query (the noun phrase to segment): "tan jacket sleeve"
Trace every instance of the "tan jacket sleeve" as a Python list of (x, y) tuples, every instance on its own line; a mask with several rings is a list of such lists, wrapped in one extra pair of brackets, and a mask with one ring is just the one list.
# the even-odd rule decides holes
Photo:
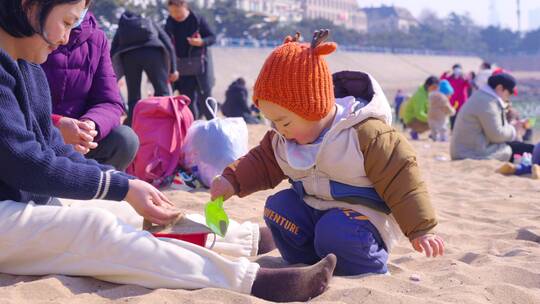
[(432, 207), (426, 185), (423, 181), (417, 164), (415, 152), (413, 148), (402, 135), (380, 120), (374, 119), (369, 119), (356, 126), (362, 153), (364, 157), (364, 164), (367, 176), (373, 184), (376, 191), (390, 208), (403, 233), (411, 240), (419, 236), (432, 232), (437, 224), (435, 213)]
[(272, 145), (272, 141), (275, 131), (268, 131), (258, 146), (254, 147), (245, 155), (224, 169), (222, 176), (226, 178), (233, 186), (236, 194), (241, 198), (257, 191), (274, 188), (286, 177), (277, 162)]
[(455, 108), (451, 105), (449, 100), (447, 96), (442, 95), (443, 109), (444, 107), (445, 114), (450, 115), (454, 115), (455, 113)]

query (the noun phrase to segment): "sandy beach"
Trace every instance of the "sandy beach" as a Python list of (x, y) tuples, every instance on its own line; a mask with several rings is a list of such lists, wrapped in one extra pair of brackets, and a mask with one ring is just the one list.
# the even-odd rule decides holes
[[(540, 181), (522, 177), (504, 177), (493, 172), (501, 164), (496, 161), (467, 161), (449, 162), (448, 143), (433, 143), (425, 139), (413, 143), (418, 153), (419, 162), (428, 185), (440, 222), (438, 230), (445, 240), (447, 247), (446, 255), (442, 258), (428, 259), (413, 251), (408, 241), (403, 238), (392, 254), (389, 267), (392, 274), (388, 276), (344, 277), (335, 277), (328, 291), (312, 301), (322, 303), (529, 303), (540, 303)], [(267, 302), (250, 296), (224, 290), (206, 289), (192, 291), (180, 290), (152, 290), (136, 286), (118, 285), (88, 278), (53, 275), (42, 277), (18, 276), (0, 274), (0, 303), (224, 303), (262, 303)], [(247, 220), (263, 223), (262, 212), (266, 197), (277, 190), (268, 190), (242, 199), (235, 197), (225, 204), (230, 217), (240, 221)], [(202, 213), (204, 204), (210, 196), (205, 192), (166, 191), (167, 195), (186, 211)], [(275, 250), (257, 259), (266, 266), (277, 267), (284, 264)], [(250, 145), (256, 144), (266, 130), (265, 125), (250, 126)], [(284, 181), (278, 188), (284, 188), (288, 186)]]

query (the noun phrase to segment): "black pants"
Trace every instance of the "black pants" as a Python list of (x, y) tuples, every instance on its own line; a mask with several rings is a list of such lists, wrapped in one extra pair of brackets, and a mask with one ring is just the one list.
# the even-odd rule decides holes
[(93, 159), (102, 164), (111, 165), (120, 171), (124, 171), (133, 160), (134, 159), (139, 147), (139, 139), (133, 130), (127, 126), (122, 125), (115, 128), (104, 138), (98, 142), (98, 147), (91, 150), (85, 156), (86, 158)]
[(456, 114), (455, 114), (451, 116), (450, 117), (450, 130), (453, 130), (455, 123), (457, 115), (457, 111)]
[[(187, 95), (191, 100), (189, 107), (192, 112), (195, 119), (199, 119), (203, 116), (208, 120), (212, 119), (213, 117), (212, 113), (207, 109), (205, 102), (208, 97), (211, 96), (211, 88), (204, 84), (204, 82), (198, 80), (196, 76), (184, 76), (179, 79), (175, 84), (175, 88), (183, 95)], [(204, 75), (200, 78), (207, 76)]]
[(524, 153), (530, 153), (532, 154), (534, 147), (534, 145), (521, 142), (517, 141), (512, 141), (514, 142), (507, 142), (507, 144), (511, 147), (512, 151), (512, 155), (510, 161), (511, 162), (515, 161), (514, 160), (514, 154), (518, 154), (522, 155)]
[(164, 96), (171, 95), (168, 85), (168, 78), (169, 74), (165, 62), (165, 58), (163, 53), (160, 48), (154, 47), (146, 47), (137, 49), (124, 53), (121, 58), (123, 68), (125, 74), (128, 93), (128, 114), (124, 124), (130, 126), (132, 122), (133, 112), (136, 104), (141, 98), (141, 89), (142, 71), (146, 73), (154, 89), (154, 96)]

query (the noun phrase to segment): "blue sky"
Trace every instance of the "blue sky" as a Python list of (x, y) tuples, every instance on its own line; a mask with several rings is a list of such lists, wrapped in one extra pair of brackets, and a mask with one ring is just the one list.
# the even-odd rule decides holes
[[(484, 26), (492, 23), (489, 9), (491, 0), (358, 0), (361, 7), (369, 6), (394, 5), (404, 7), (410, 10), (417, 18), (424, 9), (428, 9), (437, 12), (440, 17), (444, 16), (453, 11), (461, 14), (465, 13), (469, 13), (476, 23)], [(498, 15), (498, 18), (501, 26), (515, 30), (517, 29), (516, 0), (494, 0)], [(532, 24), (540, 25), (540, 21), (529, 20), (531, 11), (536, 11), (536, 19), (540, 19), (540, 0), (521, 0), (521, 22), (522, 30), (529, 30)]]

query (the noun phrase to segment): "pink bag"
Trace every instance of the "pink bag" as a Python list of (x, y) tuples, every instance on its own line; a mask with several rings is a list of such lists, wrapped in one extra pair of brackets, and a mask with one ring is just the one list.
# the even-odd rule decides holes
[(139, 137), (140, 147), (134, 160), (127, 169), (128, 173), (153, 184), (158, 187), (166, 177), (173, 175), (175, 170), (182, 162), (182, 147), (187, 131), (194, 119), (192, 114), (188, 107), (190, 100), (186, 95), (170, 97), (152, 97), (141, 100), (137, 103), (134, 109), (132, 128)]

